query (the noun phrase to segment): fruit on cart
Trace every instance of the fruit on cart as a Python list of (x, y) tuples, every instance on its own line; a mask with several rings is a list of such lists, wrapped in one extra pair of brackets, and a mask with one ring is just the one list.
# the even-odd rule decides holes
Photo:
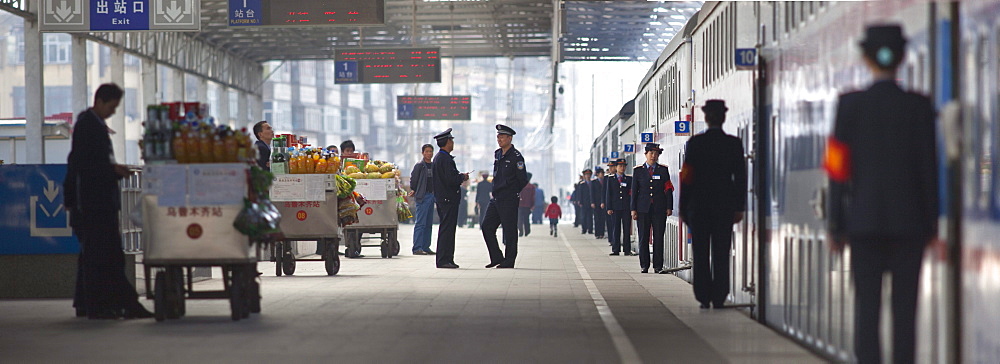
[(350, 175), (354, 173), (358, 173), (361, 172), (359, 168), (357, 166), (351, 165), (349, 166), (347, 166), (344, 171), (345, 174)]
[(393, 164), (389, 163), (384, 163), (386, 164), (382, 164), (379, 168), (379, 172), (384, 173), (392, 172), (395, 167)]
[(341, 176), (342, 175), (335, 175), (335, 179), (337, 184), (338, 190), (338, 198), (345, 198), (351, 195), (356, 185), (356, 183), (353, 178)]
[(377, 172), (372, 172), (368, 173), (368, 178), (371, 179), (377, 179), (382, 178), (380, 173), (376, 171)]
[(372, 163), (373, 164), (367, 164), (365, 167), (365, 172), (371, 173), (374, 172), (379, 172), (379, 167), (376, 165)]
[(356, 172), (354, 173), (347, 174), (349, 175), (347, 176), (353, 179), (366, 179), (367, 177), (366, 173)]
[(381, 174), (380, 178), (385, 179), (389, 178), (393, 178), (395, 177), (395, 173), (390, 170), (391, 171), (386, 172)]

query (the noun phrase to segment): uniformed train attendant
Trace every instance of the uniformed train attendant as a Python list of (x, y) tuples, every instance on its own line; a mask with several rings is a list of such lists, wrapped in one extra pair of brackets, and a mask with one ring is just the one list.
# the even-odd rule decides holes
[(454, 156), (450, 155), (454, 148), (454, 139), (450, 128), (434, 137), (440, 149), (433, 161), (433, 171), (432, 175), (434, 195), (434, 199), (437, 209), (440, 222), (438, 235), (436, 261), (437, 268), (447, 268), (452, 269), (460, 267), (454, 261), (456, 227), (458, 220), (458, 212), (461, 200), (461, 184), (468, 179), (468, 174), (459, 172), (454, 161)]
[[(512, 144), (512, 139), (516, 132), (508, 126), (497, 124), (497, 141), (500, 148), (495, 151), (494, 174), (492, 196), (482, 226), (483, 235), (490, 257), (490, 263), (485, 268), (514, 268), (517, 253), (517, 244), (518, 240), (516, 223), (518, 215), (519, 193), (528, 182), (526, 169), (523, 156)], [(503, 237), (505, 244), (505, 252), (501, 252), (497, 239), (496, 230), (503, 225)]]
[[(613, 180), (618, 170), (618, 164), (617, 166), (618, 159), (613, 159), (608, 162), (606, 174), (604, 178), (605, 180), (603, 194), (605, 195), (603, 198), (605, 202), (600, 207), (600, 212), (602, 215), (607, 211), (607, 193), (612, 183), (616, 183)], [(605, 228), (607, 232), (606, 237), (610, 247), (612, 244), (612, 237), (610, 232), (612, 229), (612, 220), (611, 215), (609, 212), (605, 218)]]
[(873, 75), (874, 82), (867, 90), (840, 95), (832, 137), (828, 140), (825, 166), (830, 179), (830, 231), (834, 249), (849, 241), (851, 265), (855, 287), (855, 349), (858, 363), (876, 363), (881, 361), (879, 328), (883, 273), (891, 273), (893, 341), (892, 356), (895, 363), (913, 363), (915, 359), (916, 314), (918, 298), (918, 285), (923, 251), (928, 242), (936, 238), (939, 207), (935, 119), (935, 109), (927, 97), (902, 90), (895, 81), (898, 67), (902, 61), (906, 41), (899, 26), (870, 26), (861, 45), (865, 63)]
[(633, 255), (631, 251), (631, 230), (632, 226), (629, 214), (633, 181), (632, 177), (625, 174), (627, 163), (624, 159), (618, 159), (615, 164), (614, 173), (608, 177), (608, 183), (606, 201), (606, 209), (611, 226), (608, 231), (608, 235), (611, 240), (612, 251), (610, 255), (617, 256), (622, 250), (626, 256)]
[(631, 216), (638, 224), (638, 240), (640, 264), (642, 273), (647, 273), (650, 263), (649, 243), (652, 235), (653, 254), (652, 261), (655, 272), (659, 273), (663, 271), (663, 260), (664, 236), (667, 216), (673, 215), (673, 187), (667, 167), (658, 163), (658, 159), (663, 150), (657, 143), (647, 143), (645, 147), (645, 162), (634, 169), (633, 178), (631, 208)]

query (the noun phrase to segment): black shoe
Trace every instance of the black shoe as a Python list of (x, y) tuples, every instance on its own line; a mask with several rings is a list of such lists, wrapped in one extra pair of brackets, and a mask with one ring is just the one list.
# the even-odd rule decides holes
[(663, 274), (663, 268), (654, 268), (654, 273), (657, 274)]
[(709, 309), (710, 307), (709, 303), (701, 303), (700, 306), (701, 309)]
[(714, 303), (712, 304), (713, 308), (717, 309), (721, 309), (727, 307), (723, 304), (725, 303)]
[(499, 265), (500, 263), (498, 262), (496, 263), (491, 263), (485, 266), (485, 268), (494, 268), (494, 267)]
[(642, 268), (641, 273), (648, 273), (648, 268)]
[(625, 255), (628, 256), (637, 256), (637, 254), (630, 252), (626, 252)]
[(123, 316), (126, 319), (138, 319), (153, 318), (154, 314), (146, 309), (142, 305), (137, 305), (137, 307), (133, 309), (125, 310)]
[(428, 253), (427, 252), (420, 250), (422, 251), (416, 251), (411, 254), (415, 255), (428, 255)]
[(447, 263), (445, 264), (436, 266), (438, 267), (436, 268), (455, 269), (460, 267), (456, 264), (452, 263)]
[(501, 264), (496, 266), (496, 269), (511, 269), (515, 267), (512, 265), (507, 265)]
[(121, 314), (119, 310), (111, 309), (102, 309), (95, 312), (92, 310), (88, 311), (87, 318), (91, 320), (115, 320), (121, 318)]
[(87, 317), (88, 316), (87, 311), (86, 309), (79, 308), (75, 308), (75, 314), (77, 318)]
[(437, 254), (433, 251), (428, 249), (423, 252), (427, 255), (435, 255)]
[(611, 253), (608, 255), (613, 256), (619, 256), (620, 254), (616, 252), (612, 252), (614, 253)]

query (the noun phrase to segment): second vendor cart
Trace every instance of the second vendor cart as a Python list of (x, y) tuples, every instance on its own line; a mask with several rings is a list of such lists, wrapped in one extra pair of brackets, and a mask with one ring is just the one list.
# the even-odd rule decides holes
[[(289, 175), (276, 175), (272, 184), (270, 197), (282, 215), (280, 226), (285, 239), (273, 243), (271, 254), (275, 263), (275, 272), (277, 276), (294, 274), (297, 261), (323, 261), (328, 275), (335, 275), (340, 271), (339, 245), (342, 238), (338, 215), (338, 194), (337, 185), (332, 174), (305, 174)], [(320, 249), (323, 253), (320, 258), (312, 258), (296, 257), (292, 250), (292, 244), (297, 241), (313, 241), (326, 247)]]
[[(343, 227), (345, 254), (348, 258), (354, 258), (361, 257), (361, 247), (380, 247), (381, 258), (390, 258), (399, 254), (400, 246), (398, 241), (397, 188), (396, 178), (386, 178), (384, 179), (357, 179), (355, 190), (363, 196), (367, 202), (358, 212), (358, 223)], [(362, 240), (377, 240), (377, 244), (364, 244)], [(378, 236), (365, 237), (364, 234), (374, 234)]]

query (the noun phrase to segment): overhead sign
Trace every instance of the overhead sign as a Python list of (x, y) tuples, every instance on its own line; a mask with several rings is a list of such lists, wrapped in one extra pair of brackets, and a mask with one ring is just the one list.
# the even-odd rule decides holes
[(619, 152), (617, 151), (612, 151), (610, 154), (610, 158), (615, 158), (615, 159), (619, 158)]
[(742, 70), (752, 70), (756, 68), (757, 56), (757, 50), (754, 48), (738, 48), (735, 52), (735, 64), (737, 69)]
[(384, 0), (346, 0), (328, 1), (306, 0), (229, 0), (229, 26), (273, 26), (296, 27), (385, 25)]
[(63, 204), (64, 194), (62, 186), (66, 173), (66, 165), (47, 164), (49, 165), (22, 165), (0, 166), (0, 234), (0, 255), (43, 254), (70, 254), (79, 252), (79, 244), (69, 225), (69, 217)]
[(38, 14), (41, 32), (140, 31), (150, 30), (159, 31), (200, 31), (201, 0), (39, 0), (41, 6)]
[(397, 96), (397, 119), (402, 120), (471, 120), (471, 96)]
[(675, 136), (691, 136), (691, 122), (685, 120), (683, 121), (675, 121)]
[(624, 153), (627, 154), (631, 154), (635, 153), (635, 145), (633, 144), (625, 144), (623, 145)]
[[(360, 83), (364, 84), (379, 83), (434, 83), (441, 82), (440, 59), (440, 47), (412, 48), (365, 48), (340, 48), (335, 51), (335, 63), (338, 71), (335, 77), (335, 84)], [(347, 74), (351, 69), (354, 74)], [(341, 74), (342, 69), (345, 73)]]
[(603, 157), (602, 159), (602, 163), (606, 163), (605, 164), (609, 162), (609, 158), (607, 157)]
[(653, 133), (641, 133), (640, 138), (641, 142), (644, 143), (652, 143), (653, 141)]

